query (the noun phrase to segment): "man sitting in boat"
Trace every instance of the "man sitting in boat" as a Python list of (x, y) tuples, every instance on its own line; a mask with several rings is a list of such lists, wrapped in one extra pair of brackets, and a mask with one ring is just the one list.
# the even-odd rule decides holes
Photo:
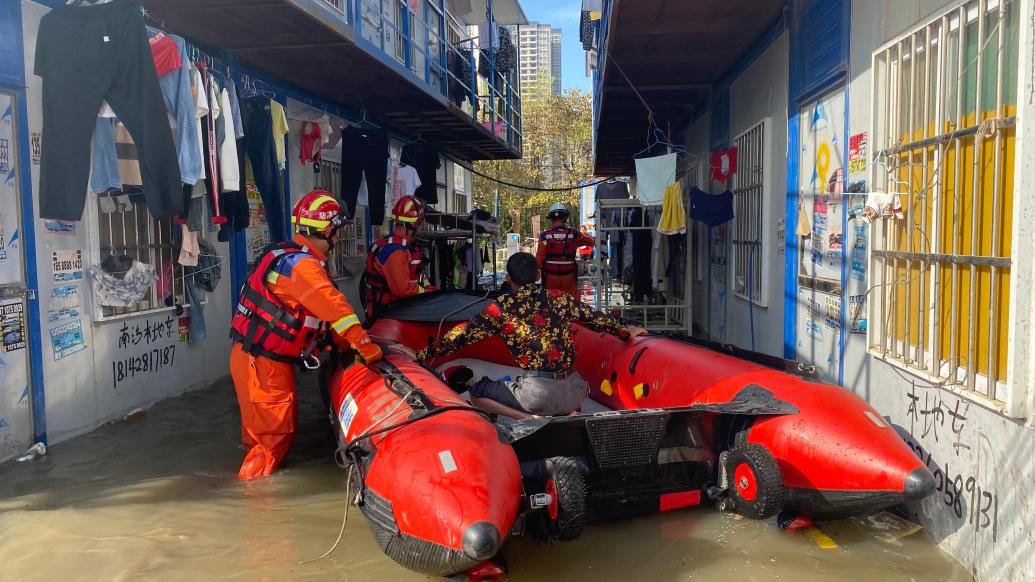
[(575, 351), (570, 325), (576, 322), (596, 331), (610, 333), (625, 340), (646, 333), (644, 329), (632, 326), (627, 327), (617, 320), (582, 303), (561, 290), (549, 290), (535, 283), (538, 275), (538, 265), (535, 257), (528, 253), (516, 253), (507, 263), (507, 279), (514, 290), (501, 296), (467, 324), (458, 326), (417, 354), (418, 358), (425, 361), (450, 354), (466, 346), (493, 336), (501, 336), (523, 372), (517, 379), (493, 380), (484, 378), (470, 388), (471, 402), (483, 410), (517, 419), (570, 414), (581, 405), (587, 394), (588, 384), (574, 370)]

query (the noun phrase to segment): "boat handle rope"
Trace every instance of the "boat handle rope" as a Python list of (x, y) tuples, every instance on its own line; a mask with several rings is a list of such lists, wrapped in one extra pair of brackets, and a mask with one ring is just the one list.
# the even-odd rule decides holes
[(638, 361), (648, 348), (646, 347), (642, 347), (635, 353), (630, 362), (629, 367), (629, 373), (634, 375)]

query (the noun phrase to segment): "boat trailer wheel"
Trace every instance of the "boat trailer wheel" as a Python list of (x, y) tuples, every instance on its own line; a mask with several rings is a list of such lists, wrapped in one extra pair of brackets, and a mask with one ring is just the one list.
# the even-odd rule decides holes
[(733, 448), (726, 459), (726, 472), (729, 485), (729, 494), (736, 512), (753, 519), (767, 519), (777, 513), (782, 507), (785, 495), (784, 483), (776, 460), (762, 444), (743, 444)]
[(546, 491), (552, 499), (545, 509), (549, 517), (548, 528), (550, 537), (560, 541), (570, 541), (579, 537), (584, 529), (586, 513), (585, 501), (586, 489), (584, 477), (575, 460), (568, 457), (553, 457), (546, 461), (547, 478)]

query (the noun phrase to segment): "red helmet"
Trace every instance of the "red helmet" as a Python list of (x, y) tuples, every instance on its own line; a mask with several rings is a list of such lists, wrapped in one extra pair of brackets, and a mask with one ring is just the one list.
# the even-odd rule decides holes
[(308, 236), (320, 234), (329, 234), (328, 227), (338, 228), (343, 225), (346, 218), (345, 214), (341, 206), (329, 191), (323, 190), (314, 190), (302, 197), (295, 205), (292, 212), (291, 220), (296, 232)]
[(401, 198), (395, 205), (392, 212), (392, 219), (397, 222), (407, 223), (415, 230), (419, 228), (425, 217), (425, 203), (412, 195), (408, 195)]

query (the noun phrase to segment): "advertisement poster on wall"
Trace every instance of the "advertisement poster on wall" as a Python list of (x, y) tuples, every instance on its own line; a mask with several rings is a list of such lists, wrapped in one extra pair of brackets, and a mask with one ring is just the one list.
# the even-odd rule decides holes
[(22, 269), (20, 248), (20, 234), (19, 199), (15, 145), (13, 130), (12, 98), (8, 95), (0, 95), (0, 284), (16, 283), (22, 281)]
[(77, 319), (54, 328), (50, 330), (50, 337), (55, 361), (59, 361), (69, 356), (84, 350), (85, 348), (85, 342), (81, 320)]
[(52, 289), (47, 313), (48, 321), (52, 323), (62, 321), (79, 317), (80, 311), (80, 289), (79, 285), (71, 285), (69, 286), (57, 287)]
[(264, 248), (270, 244), (271, 238), (265, 208), (259, 191), (254, 184), (248, 183), (246, 187), (247, 198), (249, 210), (249, 225), (246, 231), (247, 263), (253, 264)]
[(52, 252), (52, 260), (53, 280), (56, 282), (63, 282), (78, 281), (83, 279), (83, 252), (80, 248), (75, 250), (61, 250)]
[(24, 310), (24, 303), (20, 299), (0, 304), (0, 334), (2, 334), (2, 344), (4, 352), (12, 352), (24, 349), (26, 345), (26, 340)]

